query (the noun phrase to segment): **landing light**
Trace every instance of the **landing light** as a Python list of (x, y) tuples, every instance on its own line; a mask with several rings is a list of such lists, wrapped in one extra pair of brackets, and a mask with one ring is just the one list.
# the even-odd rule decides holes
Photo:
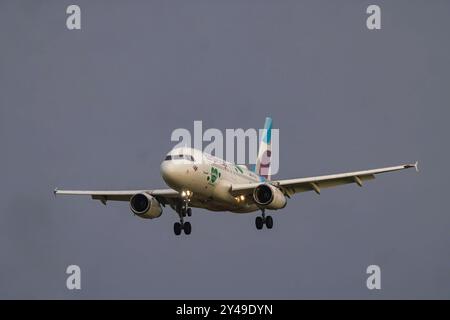
[(240, 198), (241, 201), (244, 201), (245, 200), (245, 196), (243, 195), (241, 195)]
[(181, 196), (184, 197), (188, 197), (192, 196), (193, 193), (189, 190), (184, 190), (181, 192)]

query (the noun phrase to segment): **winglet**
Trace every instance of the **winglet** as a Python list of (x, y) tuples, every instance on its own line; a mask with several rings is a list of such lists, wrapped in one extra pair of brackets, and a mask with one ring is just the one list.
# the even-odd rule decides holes
[(418, 165), (418, 161), (417, 161), (413, 164), (408, 164), (403, 167), (408, 168), (415, 168), (416, 172), (419, 172)]

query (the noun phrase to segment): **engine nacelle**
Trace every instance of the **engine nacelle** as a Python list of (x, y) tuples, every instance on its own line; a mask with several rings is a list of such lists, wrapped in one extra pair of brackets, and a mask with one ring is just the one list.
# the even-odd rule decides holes
[(157, 199), (148, 194), (140, 193), (133, 196), (130, 200), (130, 207), (133, 213), (134, 213), (141, 218), (150, 219), (156, 218), (162, 215), (162, 208), (160, 204)]
[(253, 196), (255, 202), (261, 207), (274, 210), (283, 208), (286, 206), (287, 202), (285, 195), (277, 188), (275, 186), (268, 184), (261, 184), (254, 189)]

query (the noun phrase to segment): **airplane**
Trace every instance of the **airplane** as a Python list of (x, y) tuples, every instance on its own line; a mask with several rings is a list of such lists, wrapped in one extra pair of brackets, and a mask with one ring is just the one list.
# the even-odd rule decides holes
[(265, 225), (268, 230), (273, 228), (273, 217), (266, 214), (266, 210), (278, 210), (285, 207), (289, 198), (297, 193), (311, 191), (320, 194), (322, 189), (353, 183), (361, 187), (364, 182), (374, 179), (377, 174), (396, 171), (411, 168), (415, 168), (418, 172), (418, 162), (369, 170), (293, 179), (272, 180), (270, 172), (272, 118), (266, 118), (265, 124), (258, 152), (258, 157), (253, 170), (248, 169), (245, 165), (236, 165), (196, 149), (187, 147), (177, 147), (169, 152), (160, 165), (161, 176), (170, 189), (129, 190), (111, 191), (60, 190), (56, 187), (54, 195), (86, 195), (106, 205), (107, 201), (122, 201), (129, 202), (131, 211), (138, 217), (146, 219), (152, 219), (160, 217), (163, 211), (163, 207), (169, 206), (178, 214), (179, 222), (175, 222), (173, 229), (176, 236), (180, 235), (183, 230), (186, 235), (191, 234), (192, 228), (191, 223), (185, 219), (192, 216), (192, 208), (201, 208), (213, 211), (225, 211), (233, 213), (249, 213), (261, 210), (261, 215), (255, 218), (255, 226), (259, 231)]

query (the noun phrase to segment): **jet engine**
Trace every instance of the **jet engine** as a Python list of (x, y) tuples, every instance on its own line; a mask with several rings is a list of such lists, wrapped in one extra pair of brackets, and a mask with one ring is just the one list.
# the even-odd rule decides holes
[(261, 184), (254, 189), (253, 196), (254, 200), (260, 207), (274, 210), (283, 208), (286, 206), (287, 202), (286, 198), (280, 190), (274, 186), (269, 184)]
[(160, 204), (157, 199), (145, 193), (140, 193), (133, 196), (130, 200), (130, 207), (133, 213), (134, 213), (141, 218), (148, 219), (152, 219), (161, 216), (162, 212), (162, 208)]

